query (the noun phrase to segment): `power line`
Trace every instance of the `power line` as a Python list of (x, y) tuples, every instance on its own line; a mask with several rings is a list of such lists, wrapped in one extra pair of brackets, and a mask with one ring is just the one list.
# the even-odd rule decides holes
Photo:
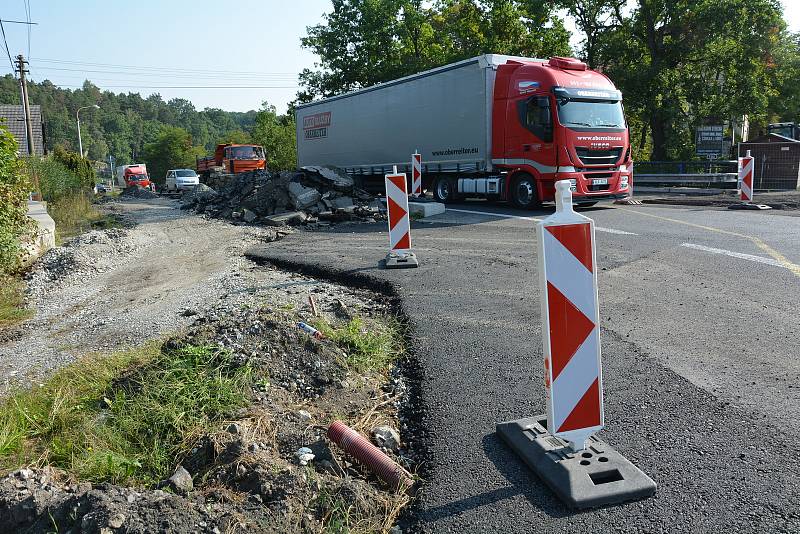
[[(102, 87), (97, 87), (102, 90), (109, 88), (145, 89), (295, 89), (300, 87), (296, 85), (290, 86), (228, 86), (222, 85), (200, 86), (139, 86), (119, 85), (111, 86), (107, 85)], [(57, 84), (53, 84), (63, 88), (82, 88), (84, 85), (69, 85)]]
[[(205, 71), (192, 74), (186, 73), (169, 73), (170, 76), (177, 78), (196, 78), (199, 76), (210, 78), (269, 80), (291, 79), (292, 80), (296, 79), (297, 74), (264, 73), (256, 75), (227, 75), (212, 71)], [(78, 72), (88, 73), (132, 75), (143, 76), (155, 76), (162, 77), (168, 73), (162, 72), (138, 72), (119, 70), (100, 70), (80, 68), (76, 68), (37, 66), (36, 70), (51, 71)]]
[(4, 43), (5, 50), (7, 54), (12, 70), (16, 72), (16, 67), (15, 69), (14, 63), (10, 55), (10, 53), (2, 20), (0, 20), (0, 30), (2, 31), (2, 35)]
[(149, 71), (183, 72), (190, 73), (220, 73), (227, 74), (260, 75), (297, 75), (293, 72), (283, 72), (267, 73), (256, 71), (233, 71), (225, 70), (211, 66), (200, 68), (167, 67), (163, 66), (140, 66), (116, 64), (85, 62), (43, 58), (32, 58), (41, 63), (48, 63), (102, 67), (116, 68), (121, 69), (131, 69)]
[(3, 19), (0, 19), (0, 22), (10, 23), (17, 24), (38, 25), (38, 23), (34, 23), (29, 21), (19, 21)]

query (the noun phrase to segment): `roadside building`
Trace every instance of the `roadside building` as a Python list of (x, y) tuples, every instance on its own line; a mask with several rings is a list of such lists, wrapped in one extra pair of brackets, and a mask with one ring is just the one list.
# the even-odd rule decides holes
[[(0, 105), (0, 121), (7, 128), (17, 141), (19, 146), (19, 153), (22, 155), (28, 155), (27, 134), (23, 106), (19, 105)], [(40, 157), (45, 154), (44, 145), (44, 133), (41, 109), (40, 105), (30, 105), (33, 138), (34, 153)]]
[(776, 134), (771, 133), (739, 144), (738, 156), (743, 157), (749, 150), (754, 160), (754, 188), (759, 190), (770, 189), (785, 190), (800, 189), (800, 141)]

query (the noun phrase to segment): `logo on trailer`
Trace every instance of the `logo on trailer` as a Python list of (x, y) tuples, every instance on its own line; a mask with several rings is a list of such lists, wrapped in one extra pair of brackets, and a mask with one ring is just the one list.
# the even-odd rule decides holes
[(328, 132), (328, 128), (331, 124), (331, 112), (323, 112), (304, 117), (303, 120), (304, 138), (308, 140), (323, 138), (327, 137)]

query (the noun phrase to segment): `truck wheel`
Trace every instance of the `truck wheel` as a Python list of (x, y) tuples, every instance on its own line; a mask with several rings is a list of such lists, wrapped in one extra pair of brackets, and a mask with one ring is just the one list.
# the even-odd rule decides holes
[(434, 198), (439, 202), (444, 203), (449, 203), (454, 201), (456, 191), (453, 183), (448, 177), (438, 177), (435, 181), (433, 189)]
[(535, 181), (531, 175), (527, 174), (521, 174), (513, 179), (511, 190), (511, 201), (514, 206), (521, 209), (528, 209), (540, 207), (541, 203), (538, 197), (537, 189)]

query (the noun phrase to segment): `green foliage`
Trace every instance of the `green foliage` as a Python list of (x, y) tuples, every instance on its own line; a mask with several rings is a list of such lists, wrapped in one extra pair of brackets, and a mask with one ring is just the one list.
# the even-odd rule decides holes
[(327, 96), (375, 84), (477, 55), (491, 53), (532, 56), (566, 55), (570, 53), (569, 34), (549, 3), (534, 1), (508, 0), (442, 0), (430, 6), (420, 0), (333, 0), (333, 10), (324, 16), (326, 22), (308, 28), (308, 35), (301, 39), (302, 45), (315, 53), (320, 59), (316, 70), (305, 69), (299, 76), (304, 89), (298, 94), (298, 101), (305, 102), (319, 96)]
[(162, 184), (165, 179), (167, 170), (178, 168), (195, 168), (196, 158), (205, 154), (205, 150), (201, 147), (193, 147), (191, 134), (186, 129), (170, 126), (164, 126), (153, 141), (145, 145), (144, 156), (152, 180)]
[(51, 203), (65, 197), (70, 196), (82, 191), (88, 191), (90, 186), (86, 176), (82, 177), (71, 170), (54, 156), (44, 158), (34, 157), (26, 157), (21, 159), (22, 170), (34, 187), (38, 184), (38, 189), (44, 200)]
[[(256, 111), (240, 112), (229, 112), (214, 108), (196, 110), (189, 100), (177, 98), (165, 102), (158, 93), (144, 98), (139, 93), (119, 94), (101, 90), (87, 80), (79, 90), (62, 89), (45, 80), (39, 83), (28, 83), (31, 104), (41, 105), (45, 124), (46, 146), (50, 152), (58, 145), (77, 153), (78, 147), (75, 113), (79, 107), (97, 104), (101, 109), (88, 109), (81, 112), (81, 129), (83, 145), (90, 160), (108, 161), (108, 155), (112, 155), (119, 165), (140, 162), (145, 144), (154, 140), (163, 126), (179, 126), (189, 131), (194, 142), (210, 152), (223, 133), (234, 130), (250, 131), (255, 120)], [(19, 88), (16, 80), (10, 74), (0, 77), (0, 104), (19, 104)]]
[(290, 113), (282, 116), (277, 115), (274, 107), (265, 103), (263, 108), (257, 115), (252, 134), (252, 142), (262, 145), (265, 149), (267, 156), (267, 168), (271, 171), (294, 169), (297, 164), (297, 157), (294, 114)]
[(19, 242), (21, 237), (30, 227), (30, 221), (27, 217), (27, 201), (31, 186), (26, 175), (20, 171), (20, 164), (16, 154), (17, 150), (17, 144), (14, 138), (2, 124), (0, 124), (0, 275), (12, 272), (19, 267)]
[[(624, 93), (627, 112), (652, 140), (652, 159), (690, 159), (694, 153), (694, 128), (706, 122), (721, 123), (748, 113), (752, 122), (761, 122), (768, 115), (771, 102), (777, 95), (776, 72), (786, 68), (774, 62), (782, 47), (781, 38), (784, 26), (778, 0), (706, 0), (698, 2), (676, 2), (669, 0), (638, 0), (625, 15), (616, 7), (619, 2), (600, 2), (603, 24), (587, 25), (593, 36), (593, 59)], [(571, 11), (589, 2), (568, 1)], [(641, 132), (635, 132), (634, 143), (641, 138)]]
[(226, 132), (221, 136), (217, 139), (216, 144), (248, 144), (252, 142), (249, 134), (241, 130), (231, 130)]
[(197, 434), (244, 405), (251, 378), (250, 367), (234, 367), (229, 353), (218, 348), (189, 346), (173, 350), (160, 350), (152, 344), (142, 348), (100, 357), (85, 358), (60, 370), (42, 386), (10, 395), (0, 407), (0, 467), (7, 469), (37, 461), (60, 467), (82, 478), (95, 481), (155, 483), (169, 475), (179, 455)]
[(32, 311), (25, 307), (24, 296), (24, 284), (19, 278), (2, 275), (0, 275), (0, 327), (5, 326), (19, 322), (32, 316)]
[(71, 152), (57, 145), (53, 153), (54, 159), (65, 167), (79, 179), (81, 188), (90, 189), (95, 185), (96, 173), (90, 160), (75, 152)]
[(325, 336), (340, 345), (347, 353), (345, 360), (346, 365), (355, 372), (362, 373), (372, 371), (385, 373), (402, 352), (403, 343), (398, 325), (392, 321), (367, 321), (356, 316), (343, 326), (332, 326), (323, 320), (317, 321), (315, 325)]

